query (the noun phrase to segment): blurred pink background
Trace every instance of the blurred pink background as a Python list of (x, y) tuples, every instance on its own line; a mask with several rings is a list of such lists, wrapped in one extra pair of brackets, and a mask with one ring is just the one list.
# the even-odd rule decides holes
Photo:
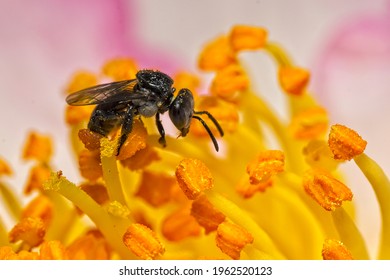
[[(27, 131), (35, 129), (42, 133), (49, 133), (55, 137), (55, 153), (54, 164), (70, 178), (78, 176), (72, 165), (73, 159), (69, 153), (68, 130), (64, 122), (65, 101), (62, 92), (72, 73), (79, 69), (99, 70), (104, 61), (115, 56), (125, 56), (134, 57), (142, 68), (157, 68), (171, 74), (181, 69), (196, 71), (197, 56), (204, 43), (219, 34), (227, 32), (232, 25), (240, 23), (264, 26), (269, 30), (271, 40), (281, 43), (292, 56), (297, 64), (312, 69), (311, 88), (318, 99), (329, 109), (332, 122), (345, 124), (356, 130), (368, 141), (367, 154), (376, 159), (389, 175), (390, 173), (390, 126), (387, 121), (390, 117), (389, 103), (390, 85), (390, 1), (380, 0), (297, 0), (293, 1), (283, 0), (215, 0), (211, 1), (173, 0), (150, 0), (136, 1), (114, 0), (35, 0), (0, 1), (0, 118), (1, 122), (0, 145), (0, 156), (5, 157), (16, 171), (16, 176), (8, 180), (20, 189), (25, 182), (28, 166), (20, 161), (21, 150)], [(379, 225), (377, 205), (371, 189), (352, 161), (344, 165), (348, 183), (354, 192), (357, 203), (358, 224), (375, 252)], [(257, 82), (255, 86), (281, 115), (285, 115), (284, 105), (276, 83), (274, 70), (268, 60), (259, 55), (248, 54), (244, 59)], [(264, 63), (266, 70), (258, 72)]]

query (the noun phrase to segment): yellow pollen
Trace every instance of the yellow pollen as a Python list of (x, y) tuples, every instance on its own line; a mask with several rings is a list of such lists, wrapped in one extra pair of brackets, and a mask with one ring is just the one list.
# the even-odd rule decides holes
[(331, 211), (335, 210), (338, 207), (340, 207), (343, 201), (351, 201), (353, 196), (353, 195), (350, 189), (342, 183), (336, 179), (329, 173), (326, 171), (318, 169), (313, 169), (306, 172), (303, 179), (303, 185), (306, 192), (320, 205), (326, 210)]
[(267, 31), (261, 27), (257, 27), (240, 25), (235, 25), (232, 29), (229, 37), (231, 46), (234, 51), (250, 50), (254, 50), (261, 49), (265, 45), (267, 38)]
[(194, 217), (190, 215), (190, 211), (188, 207), (184, 207), (174, 212), (164, 219), (161, 230), (165, 238), (170, 241), (179, 241), (189, 237), (199, 236), (202, 232), (201, 228)]
[(126, 58), (118, 58), (109, 61), (103, 66), (102, 70), (103, 74), (111, 78), (115, 81), (127, 80), (134, 79), (137, 72), (137, 67), (134, 61), (130, 59)]
[(135, 255), (142, 259), (146, 260), (150, 260), (155, 259), (159, 256), (163, 254), (165, 250), (164, 247), (158, 239), (156, 233), (149, 228), (144, 225), (140, 224), (132, 224), (127, 230), (123, 236), (123, 241), (127, 248), (131, 250)]
[(52, 155), (52, 141), (50, 137), (33, 131), (28, 134), (27, 140), (24, 147), (23, 155), (22, 157), (27, 160), (29, 159), (33, 159), (41, 162), (45, 162), (45, 163), (49, 161)]
[(324, 260), (353, 260), (353, 257), (351, 253), (341, 241), (332, 239), (326, 239), (324, 243), (322, 251), (322, 255)]
[(176, 169), (176, 177), (180, 187), (186, 196), (191, 200), (195, 199), (205, 190), (209, 189), (213, 187), (213, 179), (210, 171), (206, 165), (201, 161), (197, 159), (186, 158), (181, 161)]
[(5, 175), (12, 175), (13, 171), (12, 170), (5, 160), (0, 157), (0, 176)]
[(294, 116), (292, 120), (289, 128), (295, 138), (301, 140), (309, 140), (321, 137), (325, 134), (328, 128), (328, 116), (326, 110), (320, 107), (314, 107), (300, 112)]
[(65, 247), (60, 241), (56, 240), (50, 240), (52, 241), (47, 241), (43, 242), (40, 246), (39, 253), (39, 259), (44, 260), (66, 260), (68, 259), (68, 255)]
[(34, 247), (42, 243), (46, 231), (44, 223), (41, 218), (35, 217), (29, 217), (23, 218), (20, 222), (13, 227), (9, 234), (10, 241), (13, 242), (22, 241), (29, 245), (30, 247)]
[(241, 251), (247, 244), (253, 243), (254, 239), (252, 235), (245, 229), (237, 225), (227, 221), (225, 221), (218, 226), (216, 240), (216, 244), (221, 250), (221, 251), (229, 256), (233, 259), (239, 259)]
[(219, 70), (231, 64), (236, 63), (236, 59), (235, 54), (232, 49), (229, 42), (228, 37), (222, 36), (208, 43), (202, 51), (199, 57), (198, 61), (198, 65), (201, 70), (212, 71)]
[(226, 216), (215, 208), (208, 200), (206, 196), (203, 195), (193, 201), (191, 209), (191, 215), (195, 218), (199, 225), (200, 225), (205, 229), (205, 233), (207, 234), (216, 230), (221, 223), (225, 220)]
[(361, 138), (361, 136), (353, 130), (343, 125), (337, 124), (332, 126), (329, 136), (328, 143), (331, 150), (333, 154), (335, 159), (340, 160), (350, 160), (356, 156), (363, 153), (367, 144), (365, 140)]
[(280, 67), (278, 74), (279, 82), (282, 88), (285, 92), (289, 94), (298, 96), (303, 94), (306, 87), (309, 81), (310, 77), (310, 73), (305, 69), (297, 67), (287, 66), (283, 66), (285, 67)]
[(76, 73), (73, 76), (66, 89), (66, 93), (70, 94), (75, 92), (92, 86), (97, 85), (98, 81), (97, 76), (94, 74), (90, 72), (84, 71), (80, 71)]
[(271, 178), (271, 176), (284, 171), (284, 152), (277, 150), (268, 150), (263, 152), (262, 152), (253, 160), (247, 165), (247, 172), (249, 176), (249, 180), (251, 184), (256, 184), (263, 183)]
[(95, 181), (97, 180), (103, 176), (103, 172), (101, 164), (100, 155), (98, 150), (96, 151), (91, 151), (84, 149), (79, 154), (79, 169), (82, 176), (87, 179), (91, 181)]

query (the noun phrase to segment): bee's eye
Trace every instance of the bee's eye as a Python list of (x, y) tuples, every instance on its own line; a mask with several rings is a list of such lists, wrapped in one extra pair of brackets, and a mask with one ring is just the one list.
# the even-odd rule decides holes
[(194, 107), (194, 103), (193, 96), (190, 90), (186, 89), (181, 89), (176, 97), (172, 103), (169, 110), (169, 115), (172, 122), (178, 130), (180, 130), (183, 137), (187, 134), (190, 124), (193, 113)]

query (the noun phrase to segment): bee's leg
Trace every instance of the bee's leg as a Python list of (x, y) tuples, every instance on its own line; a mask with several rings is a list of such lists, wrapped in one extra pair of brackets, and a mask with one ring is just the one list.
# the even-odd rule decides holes
[(88, 124), (88, 128), (92, 131), (100, 134), (104, 136), (106, 136), (111, 132), (114, 127), (118, 125), (119, 120), (119, 116), (114, 112), (99, 108), (101, 106), (97, 106), (94, 110), (92, 114)]
[(161, 114), (157, 113), (155, 119), (157, 128), (161, 137), (160, 136), (159, 140), (158, 140), (160, 144), (164, 147), (166, 146), (165, 133), (165, 132), (164, 128), (160, 119), (160, 115)]
[(132, 131), (133, 121), (133, 108), (131, 105), (127, 110), (125, 115), (124, 116), (122, 124), (121, 132), (121, 136), (120, 137), (116, 155), (119, 155), (120, 150), (123, 145), (128, 137), (129, 133)]

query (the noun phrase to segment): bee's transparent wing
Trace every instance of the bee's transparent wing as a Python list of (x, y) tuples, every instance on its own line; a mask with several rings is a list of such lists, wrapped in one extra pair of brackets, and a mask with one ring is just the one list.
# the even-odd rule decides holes
[(137, 81), (136, 78), (132, 80), (127, 80), (115, 82), (110, 83), (102, 84), (81, 90), (71, 94), (67, 96), (66, 101), (69, 105), (78, 106), (99, 104), (103, 103), (112, 97), (125, 91), (132, 92), (133, 88)]

